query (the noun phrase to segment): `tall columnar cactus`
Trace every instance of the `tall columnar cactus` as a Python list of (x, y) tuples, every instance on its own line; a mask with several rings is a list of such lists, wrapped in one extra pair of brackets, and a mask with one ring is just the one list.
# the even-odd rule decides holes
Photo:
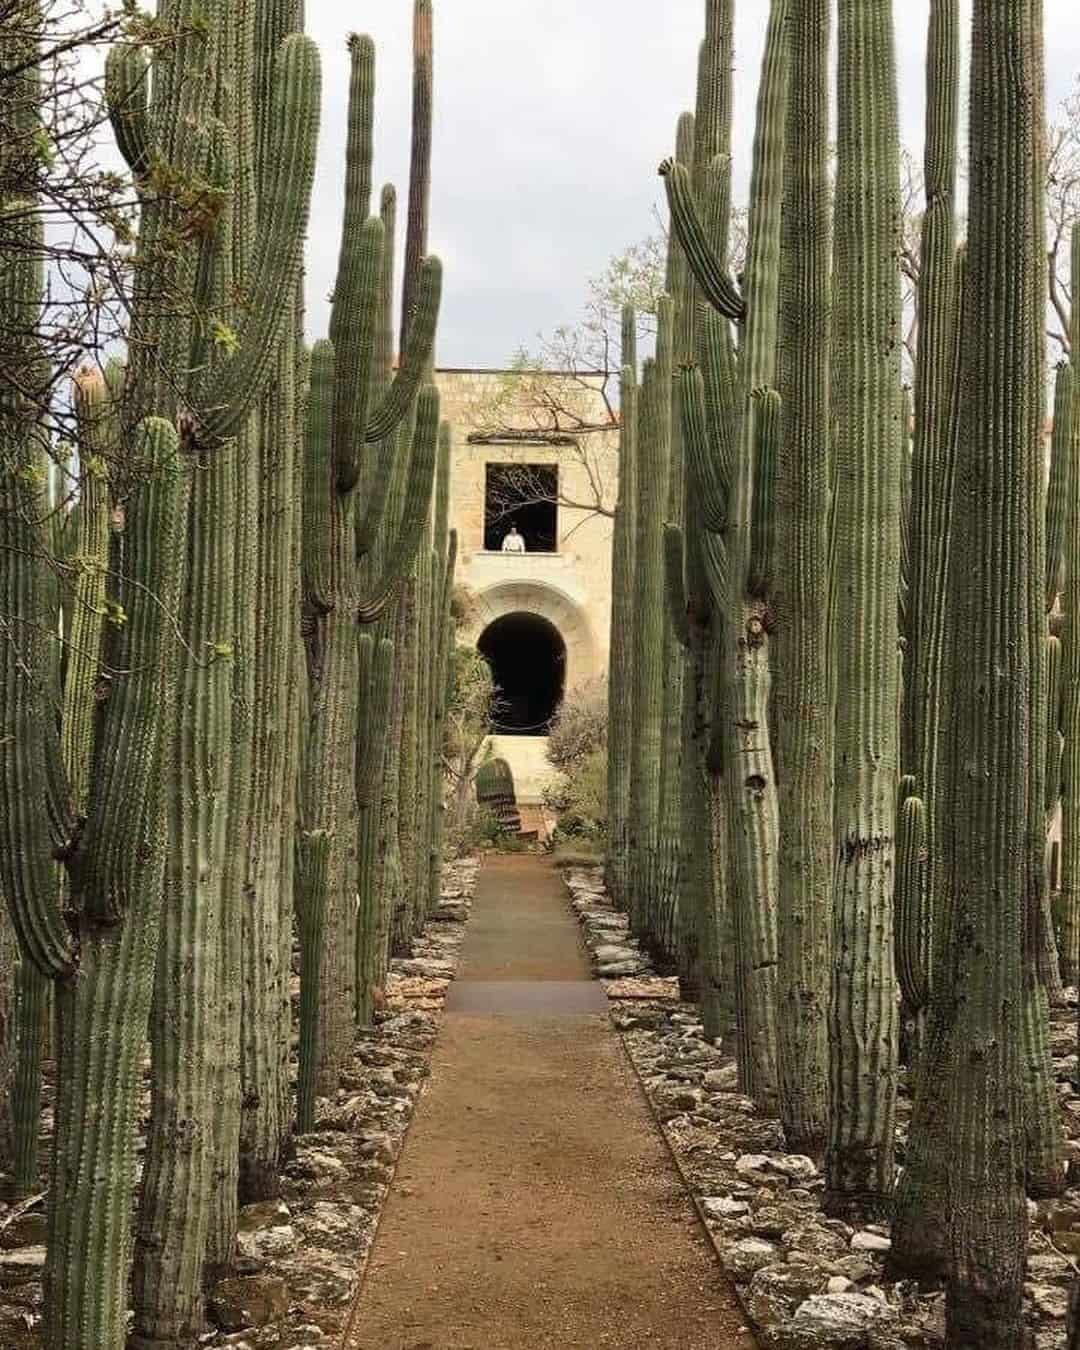
[[(1020, 1344), (1022, 1281), (1027, 1215), (1022, 1178), (1031, 1160), (1025, 1138), (1028, 1046), (1022, 1025), (1034, 906), (1030, 840), (1001, 830), (1004, 820), (1030, 822), (1044, 802), (1043, 728), (1034, 726), (1044, 700), (1047, 580), (1042, 470), (1044, 254), (1041, 7), (976, 0), (973, 23), (969, 276), (963, 321), (963, 388), (951, 549), (965, 564), (950, 569), (942, 773), (942, 861), (948, 922), (935, 946), (926, 1062), (911, 1128), (912, 1148), (899, 1191), (893, 1254), (904, 1269), (937, 1272), (944, 1261), (949, 1272), (948, 1333), (951, 1345), (1001, 1347)], [(935, 1138), (949, 1142), (948, 1189), (935, 1185)], [(990, 328), (1000, 322), (1010, 338), (1005, 342)], [(943, 1078), (947, 1091), (930, 1091)]]
[(633, 652), (636, 627), (635, 598), (635, 562), (637, 503), (636, 439), (638, 430), (636, 332), (636, 314), (627, 306), (622, 315), (622, 369), (620, 405), (619, 476), (613, 539), (612, 605), (609, 650), (608, 780), (607, 784), (608, 832), (606, 879), (609, 892), (622, 909), (629, 905), (630, 801), (633, 713)]
[[(92, 780), (69, 780), (49, 702), (54, 695), (43, 598), (49, 589), (49, 507), (40, 460), (40, 442), (30, 408), (0, 407), (0, 543), (3, 610), (8, 628), (0, 675), (0, 769), (2, 886), (27, 963), (55, 982), (57, 1009), (57, 1093), (48, 1245), (45, 1344), (52, 1350), (120, 1350), (125, 1337), (137, 1091), (157, 938), (163, 856), (161, 765), (165, 727), (174, 704), (172, 620), (183, 579), (185, 475), (177, 456), (177, 436), (166, 422), (148, 421), (127, 436), (120, 454), (137, 487), (126, 503), (125, 573), (113, 581), (111, 601), (123, 607), (125, 623), (113, 627), (97, 664), (109, 687), (96, 719), (98, 769)], [(5, 320), (32, 332), (41, 268), (29, 248), (21, 265), (5, 269), (0, 299)], [(70, 897), (63, 913), (53, 854), (59, 848), (68, 868)]]
[(835, 486), (833, 536), (832, 645), (836, 666), (834, 954), (830, 1022), (830, 1126), (827, 1156), (827, 1191), (834, 1209), (887, 1213), (894, 1182), (893, 1143), (898, 1046), (893, 929), (899, 666), (895, 616), (899, 577), (901, 464), (900, 291), (897, 267), (900, 221), (898, 100), (891, 0), (841, 0), (839, 11), (839, 103), (834, 281)]
[[(683, 480), (682, 531), (670, 526), (667, 532), (666, 559), (673, 630), (685, 647), (681, 722), (682, 834), (684, 839), (679, 886), (679, 976), (683, 996), (699, 999), (707, 1036), (717, 1037), (727, 1030), (732, 992), (725, 988), (723, 961), (727, 882), (726, 813), (710, 750), (721, 712), (715, 694), (721, 615), (708, 583), (708, 557), (718, 547), (717, 537), (704, 533), (694, 474), (687, 472), (685, 423), (690, 375), (686, 369), (677, 377), (675, 439)], [(693, 134), (691, 173), (695, 192), (706, 205), (708, 239), (718, 259), (727, 257), (729, 232), (733, 37), (732, 0), (714, 0), (706, 6), (706, 32), (700, 49), (696, 109), (692, 122), (684, 117), (682, 125)], [(730, 334), (724, 318), (699, 306), (696, 281), (674, 239), (672, 256), (681, 262), (675, 278), (679, 364), (699, 359), (710, 376), (710, 404), (714, 427), (731, 416), (725, 404), (735, 393), (717, 382), (730, 357)], [(715, 839), (717, 847), (694, 847), (690, 841)], [(677, 146), (677, 160), (686, 165), (687, 150)]]
[[(232, 1106), (223, 1117), (213, 1085), (218, 1053), (227, 1035), (233, 1075), (239, 1060), (239, 971), (235, 935), (223, 954), (222, 941), (238, 932), (240, 895), (224, 895), (236, 644), (232, 563), (238, 512), (238, 470), (250, 445), (250, 422), (286, 337), (289, 308), (280, 298), (293, 292), (299, 273), (317, 139), (319, 76), (317, 52), (301, 34), (280, 36), (252, 12), (199, 7), (177, 0), (158, 15), (184, 33), (148, 83), (139, 51), (121, 47), (110, 57), (108, 81), (118, 138), (143, 196), (143, 234), (149, 243), (171, 241), (137, 279), (129, 372), (129, 401), (135, 414), (145, 408), (175, 416), (200, 467), (192, 494), (187, 586), (178, 618), (183, 643), (167, 797), (169, 820), (163, 927), (151, 1031), (154, 1065), (150, 1128), (142, 1191), (134, 1280), (135, 1336), (151, 1343), (180, 1341), (197, 1333), (202, 1321), (202, 1273), (210, 1225), (221, 1211), (210, 1201), (216, 1154), (236, 1139), (238, 1090), (229, 1080)], [(256, 139), (249, 111), (259, 80), (270, 169), (263, 186), (264, 227), (256, 231), (248, 188)], [(191, 1142), (185, 1151), (174, 1148), (180, 1133)], [(217, 1011), (225, 1006), (229, 1015), (229, 1033)]]
[[(705, 381), (692, 381), (684, 391), (686, 452), (702, 514), (706, 573), (717, 610), (723, 617), (713, 748), (721, 762), (730, 816), (732, 914), (736, 936), (740, 1067), (745, 1088), (766, 1110), (775, 1107), (777, 1087), (776, 1004), (776, 895), (777, 801), (770, 735), (771, 526), (781, 407), (775, 390), (782, 195), (789, 69), (786, 33), (789, 10), (787, 0), (772, 0), (759, 93), (743, 299), (702, 217), (689, 171), (670, 160), (663, 165), (674, 230), (703, 295), (718, 313), (701, 338)], [(707, 195), (712, 210), (726, 198), (726, 164), (718, 163), (711, 173), (722, 180)], [(725, 319), (743, 324), (737, 364)]]
[(826, 0), (793, 0), (792, 59), (787, 137), (780, 307), (780, 387), (784, 411), (773, 520), (787, 560), (775, 587), (775, 741), (779, 775), (778, 996), (779, 1086), (780, 1113), (788, 1148), (815, 1156), (823, 1152), (827, 1131), (827, 1029), (831, 940), (833, 727), (829, 655), (829, 518), (831, 487), (829, 398), (830, 356), (830, 188), (828, 176), (830, 7)]
[[(1071, 408), (1059, 404), (1057, 418), (1069, 422), (1068, 453), (1068, 500), (1064, 534), (1065, 540), (1063, 609), (1065, 617), (1062, 634), (1063, 658), (1061, 702), (1061, 727), (1064, 743), (1062, 783), (1060, 919), (1060, 947), (1064, 982), (1074, 985), (1080, 978), (1080, 385), (1074, 367), (1080, 356), (1074, 353), (1068, 378), (1059, 372), (1059, 392), (1065, 380), (1072, 389)], [(1072, 237), (1073, 292), (1080, 281), (1080, 225), (1076, 225)], [(1072, 352), (1080, 354), (1080, 303), (1074, 303), (1072, 315)]]
[(300, 721), (291, 675), (297, 646), (295, 618), (299, 605), (295, 542), (299, 533), (299, 500), (293, 482), (301, 459), (299, 437), (303, 378), (297, 334), (284, 343), (262, 406), (258, 470), (256, 595), (259, 605), (259, 640), (254, 651), (254, 707), (251, 821), (242, 904), (240, 1069), (241, 1103), (238, 1198), (243, 1205), (276, 1197), (285, 1143), (291, 1129), (288, 1072), (292, 914), (291, 874), (299, 752), (291, 739)]
[[(100, 658), (108, 692), (98, 716), (94, 782), (83, 822), (76, 813), (50, 713), (34, 706), (45, 688), (34, 645), (4, 644), (15, 663), (3, 681), (5, 743), (18, 747), (4, 758), (5, 824), (19, 831), (0, 853), (20, 861), (3, 885), (28, 959), (56, 981), (58, 1086), (50, 1213), (45, 1336), (48, 1347), (119, 1349), (125, 1335), (136, 1094), (161, 916), (165, 739), (177, 689), (173, 628), (184, 578), (187, 477), (170, 421), (181, 420), (189, 453), (196, 431), (234, 408), (207, 371), (196, 382), (211, 405), (185, 398), (182, 420), (178, 397), (199, 361), (191, 326), (182, 316), (205, 297), (193, 288), (200, 256), (213, 254), (217, 195), (211, 184), (210, 139), (200, 121), (210, 107), (207, 52), (215, 40), (215, 22), (191, 24), (186, 6), (174, 5), (162, 17), (184, 32), (150, 98), (140, 79), (139, 107), (125, 110), (120, 135), (133, 156), (144, 197), (131, 359), (122, 436), (109, 466), (112, 489), (124, 506), (127, 524), (122, 569), (114, 578), (115, 626)], [(3, 608), (22, 632), (28, 620), (40, 635), (41, 554), (34, 476), (20, 452), (5, 457), (6, 547), (26, 560), (2, 571), (10, 584)], [(313, 153), (300, 153), (281, 172), (280, 227), (265, 236), (265, 269), (279, 275), (295, 267), (299, 239), (288, 234), (297, 213), (283, 210), (313, 170)], [(283, 84), (318, 98), (315, 54), (305, 46), (290, 53), (279, 73)], [(24, 813), (37, 811), (68, 864), (71, 900), (61, 917), (48, 831), (25, 829)], [(253, 306), (243, 332), (253, 345), (276, 327), (265, 309)], [(37, 281), (8, 272), (10, 303), (34, 304)], [(139, 64), (121, 55), (110, 63), (110, 91), (135, 93), (123, 77)], [(34, 315), (20, 314), (22, 331), (33, 331)], [(236, 377), (241, 365), (226, 362), (221, 376)], [(290, 133), (296, 133), (298, 107), (290, 107)], [(164, 414), (167, 420), (141, 418), (146, 411)]]
[[(376, 624), (393, 603), (412, 566), (429, 517), (438, 428), (438, 394), (424, 382), (431, 358), (441, 290), (441, 267), (435, 258), (424, 261), (414, 290), (417, 299), (398, 373), (387, 381), (386, 308), (393, 241), (382, 218), (370, 216), (375, 49), (368, 38), (353, 38), (345, 219), (328, 341), (317, 343), (312, 358), (304, 517), (304, 604), (311, 702), (309, 743), (305, 771), (299, 851), (330, 849), (325, 866), (305, 863), (298, 898), (305, 933), (325, 933), (318, 953), (303, 953), (308, 985), (316, 977), (319, 990), (304, 997), (305, 1018), (318, 1014), (316, 1027), (304, 1021), (301, 1056), (318, 1055), (317, 1085), (324, 1092), (335, 1087), (350, 1035), (355, 1006), (356, 886), (355, 704), (357, 675), (356, 624)], [(401, 451), (408, 453), (400, 516), (390, 520), (387, 509)], [(301, 1099), (300, 1127), (311, 1127), (311, 1103)], [(366, 565), (382, 533), (379, 570)]]
[[(679, 900), (682, 870), (690, 865), (683, 835), (683, 765), (685, 720), (689, 712), (686, 702), (686, 650), (681, 625), (665, 606), (663, 637), (663, 714), (656, 865), (650, 902), (647, 936), (663, 968), (677, 969), (684, 944), (680, 938)], [(673, 303), (673, 373), (692, 359), (696, 318), (693, 278), (677, 239), (669, 238), (665, 288)], [(672, 384), (665, 408), (669, 420), (666, 523), (681, 526), (686, 511), (686, 478), (681, 419), (677, 414)], [(676, 133), (675, 159), (691, 168), (695, 150), (695, 118), (688, 112), (679, 117)]]
[(433, 514), (429, 624), (430, 678), (427, 702), (427, 755), (424, 767), (427, 778), (427, 806), (423, 834), (419, 842), (419, 873), (420, 909), (423, 919), (439, 905), (441, 891), (442, 827), (444, 810), (443, 791), (444, 774), (442, 757), (443, 733), (448, 685), (447, 667), (449, 659), (448, 636), (452, 620), (450, 610), (456, 561), (456, 532), (452, 536), (449, 527), (449, 502), (451, 466), (451, 429), (445, 422), (440, 429), (435, 505)]
[(948, 1344), (1001, 1350), (1021, 1344), (1026, 1228), (1018, 1010), (1030, 861), (1003, 823), (1028, 819), (1033, 722), (1042, 671), (1045, 625), (1045, 550), (1042, 503), (1045, 269), (1044, 233), (1044, 81), (1042, 7), (1034, 1), (977, 0), (973, 6), (968, 257), (972, 283), (965, 315), (964, 402), (957, 466), (957, 484), (980, 483), (980, 491), (957, 493), (952, 546), (966, 564), (951, 570), (952, 627), (945, 721), (950, 728), (944, 801), (952, 829), (946, 852), (947, 882), (953, 899), (947, 963), (934, 987), (950, 994), (940, 1010), (956, 1068), (951, 1099), (950, 1243), (947, 1298)]
[(360, 1026), (369, 1023), (373, 1011), (372, 994), (380, 981), (378, 937), (380, 925), (377, 910), (381, 897), (376, 885), (378, 840), (386, 746), (385, 730), (390, 708), (394, 667), (394, 645), (388, 638), (377, 640), (371, 632), (358, 632), (357, 730), (355, 752), (355, 790), (357, 806), (358, 898), (354, 943), (355, 1020)]
[(636, 446), (639, 485), (650, 484), (650, 491), (638, 490), (634, 582), (635, 651), (634, 660), (631, 798), (631, 865), (629, 911), (632, 929), (641, 936), (649, 934), (657, 877), (660, 813), (660, 765), (664, 718), (663, 697), (663, 660), (665, 615), (663, 581), (663, 516), (667, 500), (666, 487), (671, 436), (671, 403), (674, 311), (669, 297), (660, 301), (656, 358), (645, 363), (638, 413), (639, 421)]

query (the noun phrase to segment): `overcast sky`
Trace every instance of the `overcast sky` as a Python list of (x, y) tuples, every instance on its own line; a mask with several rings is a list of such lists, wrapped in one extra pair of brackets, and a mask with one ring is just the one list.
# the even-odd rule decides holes
[[(702, 0), (436, 0), (436, 98), (432, 246), (447, 266), (438, 355), (440, 366), (502, 366), (538, 333), (580, 317), (589, 277), (601, 271), (610, 257), (654, 230), (662, 189), (655, 168), (669, 150), (678, 113), (693, 106), (696, 54), (705, 21)], [(339, 241), (347, 82), (345, 39), (351, 28), (371, 32), (378, 47), (377, 178), (406, 191), (410, 105), (412, 0), (372, 0), (346, 7), (340, 0), (307, 0), (308, 30), (320, 44), (324, 60), (324, 120), (309, 249), (309, 329), (314, 336), (324, 333)], [(767, 0), (738, 0), (736, 41), (736, 174), (745, 186)], [(927, 0), (899, 0), (898, 9), (903, 141), (920, 149)], [(1076, 0), (1046, 0), (1048, 95), (1051, 114), (1080, 72), (1080, 5)]]

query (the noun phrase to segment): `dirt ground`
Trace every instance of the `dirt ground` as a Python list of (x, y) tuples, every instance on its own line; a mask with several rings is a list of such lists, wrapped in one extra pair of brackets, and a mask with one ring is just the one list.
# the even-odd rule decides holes
[(561, 880), (552, 867), (534, 855), (490, 859), (480, 877), (458, 982), (453, 987), (432, 1066), (432, 1077), (409, 1136), (343, 1350), (530, 1350), (534, 1347), (652, 1347), (656, 1350), (753, 1350), (754, 1343), (712, 1254), (608, 1018), (600, 986), (591, 980)]

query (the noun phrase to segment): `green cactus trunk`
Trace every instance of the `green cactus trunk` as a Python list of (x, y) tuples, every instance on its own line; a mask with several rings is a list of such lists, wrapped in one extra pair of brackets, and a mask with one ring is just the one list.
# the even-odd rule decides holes
[(839, 120), (834, 287), (835, 496), (833, 534), (832, 648), (836, 660), (834, 957), (829, 1029), (831, 1098), (826, 1185), (831, 1210), (878, 1217), (888, 1212), (894, 1181), (893, 1144), (898, 1047), (893, 926), (899, 675), (896, 609), (899, 580), (901, 467), (900, 294), (897, 267), (900, 219), (898, 114), (892, 0), (842, 0), (839, 11)]
[(377, 889), (377, 855), (379, 820), (386, 747), (385, 733), (392, 694), (394, 651), (392, 642), (383, 638), (377, 645), (371, 633), (363, 633), (358, 637), (359, 669), (357, 708), (358, 718), (355, 771), (355, 787), (358, 815), (357, 845), (359, 864), (358, 907), (354, 943), (355, 977), (355, 1021), (360, 1026), (370, 1023), (373, 1010), (373, 990), (382, 982), (377, 937), (380, 928), (378, 908), (381, 898)]
[(915, 432), (911, 460), (911, 491), (902, 746), (902, 770), (914, 779), (912, 793), (921, 799), (922, 848), (908, 848), (898, 861), (896, 923), (897, 966), (906, 1015), (920, 1020), (929, 1004), (933, 933), (944, 921), (937, 911), (940, 894), (936, 830), (945, 628), (948, 618), (946, 594), (956, 432), (959, 334), (956, 206), (960, 88), (960, 17), (958, 0), (933, 0), (927, 38), (925, 180), (927, 208), (923, 217), (918, 298), (919, 338), (915, 384)]
[(956, 498), (952, 549), (965, 564), (951, 569), (952, 615), (945, 723), (949, 728), (944, 804), (953, 826), (944, 857), (952, 904), (948, 962), (934, 991), (948, 989), (948, 1033), (954, 1048), (982, 1045), (982, 1055), (959, 1058), (950, 1103), (950, 1245), (946, 1311), (949, 1349), (1010, 1350), (1021, 1343), (1027, 1212), (1023, 1186), (1021, 1033), (1017, 1018), (1023, 979), (1022, 936), (1030, 915), (1030, 859), (1000, 824), (1028, 819), (1034, 712), (1040, 698), (1045, 627), (1042, 445), (1045, 299), (1042, 6), (978, 0), (974, 4), (968, 258), (971, 282), (965, 316), (964, 403), (957, 466), (958, 484), (979, 479), (985, 490)]
[(14, 1072), (11, 1081), (10, 1111), (12, 1131), (11, 1198), (19, 1201), (35, 1193), (39, 1184), (39, 1150), (45, 1047), (49, 1037), (52, 981), (27, 960), (21, 960), (18, 966), (15, 982), (14, 1022), (16, 1041)]
[[(136, 1345), (182, 1345), (202, 1328), (205, 1258), (227, 1260), (232, 1248), (239, 1121), (240, 895), (225, 893), (228, 813), (235, 796), (250, 790), (244, 763), (233, 766), (233, 700), (237, 634), (231, 569), (240, 508), (237, 478), (251, 419), (287, 334), (280, 290), (291, 295), (298, 276), (315, 155), (319, 90), (318, 60), (311, 44), (297, 34), (280, 41), (249, 12), (222, 14), (214, 8), (206, 21), (191, 26), (196, 49), (186, 62), (170, 55), (182, 77), (156, 79), (145, 134), (183, 123), (188, 161), (211, 184), (217, 205), (188, 260), (194, 307), (236, 318), (236, 343), (217, 348), (200, 325), (177, 334), (173, 321), (159, 337), (166, 367), (145, 369), (133, 357), (134, 403), (172, 398), (189, 370), (195, 372), (182, 396), (186, 442), (200, 463), (191, 495), (187, 585), (180, 614), (183, 645), (166, 807), (170, 842), (151, 1032), (153, 1062), (151, 1116), (137, 1230), (134, 1290)], [(263, 204), (268, 224), (252, 242), (248, 179), (252, 146), (245, 72), (257, 69), (272, 66), (268, 109), (273, 151)], [(124, 94), (125, 53), (113, 62), (114, 98)], [(220, 1207), (212, 1194), (215, 1167), (229, 1180)], [(130, 133), (129, 108), (116, 114), (121, 133)], [(238, 307), (234, 282), (245, 285), (248, 303)], [(228, 1086), (217, 1067), (226, 1043)], [(190, 18), (182, 4), (171, 17)], [(237, 69), (237, 88), (225, 81)]]
[[(258, 469), (257, 577), (254, 592), (262, 599), (259, 640), (255, 647), (253, 701), (254, 710), (251, 821), (242, 906), (240, 1070), (241, 1098), (238, 1193), (241, 1205), (271, 1199), (278, 1195), (280, 1166), (291, 1123), (288, 1110), (289, 983), (291, 938), (291, 893), (286, 866), (292, 852), (298, 757), (291, 740), (297, 722), (295, 696), (290, 700), (290, 678), (296, 647), (292, 617), (299, 611), (294, 564), (294, 537), (298, 531), (299, 514), (293, 488), (298, 452), (299, 379), (295, 341), (283, 346), (276, 374), (263, 403)], [(282, 911), (282, 894), (290, 897), (289, 909)]]
[[(99, 745), (126, 744), (133, 756), (126, 785), (118, 772), (109, 784), (94, 784), (85, 855), (76, 854), (71, 864), (73, 896), (86, 915), (79, 932), (79, 977), (57, 985), (57, 1101), (52, 1188), (64, 1201), (50, 1208), (45, 1336), (49, 1350), (119, 1350), (125, 1343), (131, 1249), (130, 1204), (146, 1027), (154, 979), (165, 859), (163, 756), (169, 743), (165, 730), (176, 709), (177, 650), (168, 619), (179, 605), (184, 574), (184, 524), (189, 472), (176, 461), (176, 436), (161, 422), (146, 432), (150, 476), (127, 510), (125, 562), (132, 584), (118, 594), (128, 618), (110, 653), (110, 665), (133, 672), (112, 689)], [(109, 865), (121, 850), (134, 856), (128, 883), (118, 895), (127, 912), (118, 924), (111, 904), (103, 913), (100, 898), (109, 884)]]
[[(1080, 358), (1080, 305), (1073, 304), (1072, 325), (1073, 364), (1067, 381), (1072, 391), (1071, 409), (1060, 408), (1059, 420), (1070, 420), (1067, 451), (1069, 496), (1065, 532), (1064, 592), (1062, 600), (1065, 617), (1062, 635), (1063, 651), (1061, 728), (1064, 744), (1062, 787), (1060, 917), (1062, 976), (1068, 985), (1080, 981), (1080, 383), (1076, 376), (1075, 364)], [(1074, 289), (1080, 282), (1080, 225), (1076, 225), (1072, 237), (1072, 265)], [(1065, 379), (1059, 371), (1059, 383)]]
[[(295, 738), (300, 722), (294, 676), (296, 615), (300, 613), (298, 540), (300, 491), (293, 490), (300, 464), (301, 404), (303, 396), (302, 287), (299, 283), (284, 322), (284, 338), (259, 409), (254, 468), (254, 576), (246, 623), (257, 612), (258, 631), (247, 689), (252, 701), (249, 819), (241, 898), (239, 1069), (240, 1113), (236, 1194), (240, 1205), (271, 1199), (279, 1194), (281, 1164), (291, 1126), (289, 1071), (293, 845), (299, 756)], [(254, 208), (263, 224), (273, 149), (268, 88), (273, 66), (268, 58), (287, 35), (303, 30), (302, 4), (293, 0), (259, 12), (262, 40), (255, 44), (251, 87), (254, 97)]]
[[(776, 889), (777, 803), (769, 725), (772, 680), (769, 659), (773, 550), (771, 521), (780, 420), (779, 398), (774, 391), (782, 204), (788, 77), (787, 0), (776, 0), (770, 8), (755, 135), (744, 300), (728, 274), (725, 254), (730, 196), (730, 98), (725, 53), (730, 53), (730, 6), (714, 1), (709, 10), (704, 70), (711, 72), (699, 101), (701, 126), (698, 184), (684, 165), (667, 161), (663, 166), (675, 234), (710, 311), (704, 314), (697, 344), (704, 376), (683, 390), (685, 444), (694, 492), (701, 510), (701, 543), (687, 552), (693, 567), (705, 577), (717, 618), (715, 666), (699, 665), (710, 691), (709, 770), (723, 785), (723, 805), (713, 820), (713, 890), (705, 922), (729, 915), (736, 940), (731, 967), (739, 1027), (739, 1061), (741, 1084), (765, 1111), (775, 1109), (777, 1085), (776, 1004)], [(729, 323), (744, 324), (737, 363)], [(720, 151), (701, 169), (715, 147)]]
[(633, 765), (631, 783), (632, 865), (629, 911), (632, 931), (642, 938), (650, 937), (656, 881), (660, 802), (660, 763), (663, 727), (663, 647), (664, 617), (662, 516), (666, 499), (665, 487), (670, 436), (670, 419), (667, 409), (671, 380), (673, 314), (670, 301), (664, 299), (660, 316), (657, 360), (645, 362), (639, 409), (639, 426), (636, 450), (640, 483), (650, 483), (654, 490), (638, 493), (635, 553), (635, 629)]
[(612, 571), (612, 612), (609, 638), (607, 799), (608, 831), (605, 876), (608, 891), (618, 907), (626, 909), (629, 903), (630, 799), (633, 714), (633, 636), (637, 620), (635, 612), (636, 479), (635, 448), (638, 426), (637, 391), (636, 316), (628, 307), (622, 317), (622, 354), (618, 491), (614, 519)]
[(785, 415), (775, 508), (779, 535), (786, 541), (789, 562), (775, 588), (776, 642), (775, 740), (779, 781), (778, 984), (779, 1103), (786, 1143), (793, 1151), (820, 1157), (827, 1137), (828, 1019), (832, 899), (833, 819), (833, 721), (829, 665), (829, 513), (830, 509), (829, 330), (830, 190), (828, 176), (830, 10), (826, 0), (794, 0), (780, 311), (780, 385)]
[(768, 564), (762, 552), (761, 522), (773, 508), (769, 481), (758, 472), (767, 456), (767, 400), (759, 393), (775, 383), (783, 176), (789, 72), (785, 34), (789, 13), (787, 0), (772, 0), (758, 102), (746, 272), (747, 315), (739, 357), (740, 402), (737, 453), (732, 479), (726, 565), (728, 593), (725, 617), (722, 701), (724, 769), (731, 821), (734, 890), (732, 898), (741, 967), (739, 1029), (746, 1090), (763, 1109), (774, 1111), (777, 1100), (776, 978), (777, 974), (777, 794), (769, 727), (771, 689)]
[[(393, 198), (384, 194), (382, 218), (370, 217), (375, 49), (369, 38), (353, 37), (344, 223), (329, 339), (315, 345), (308, 417), (304, 517), (304, 602), (311, 708), (300, 839), (302, 877), (297, 896), (302, 936), (301, 1125), (311, 1127), (314, 1090), (327, 1094), (336, 1088), (349, 1046), (356, 1011), (358, 842), (356, 779), (357, 625), (376, 624), (389, 611), (413, 565), (429, 513), (438, 426), (438, 394), (427, 380), (441, 293), (441, 267), (435, 258), (424, 260), (414, 279), (415, 308), (397, 373), (390, 379), (390, 304)], [(390, 509), (395, 481), (403, 483), (400, 519)], [(418, 22), (418, 41), (428, 31)], [(424, 133), (414, 125), (414, 143)], [(318, 1056), (317, 1071), (306, 1061)]]

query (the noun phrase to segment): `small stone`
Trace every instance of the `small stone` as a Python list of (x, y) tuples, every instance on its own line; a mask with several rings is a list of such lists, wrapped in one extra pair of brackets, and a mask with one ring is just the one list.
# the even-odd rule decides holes
[(817, 1177), (819, 1173), (817, 1166), (811, 1158), (801, 1155), (773, 1155), (769, 1158), (768, 1170), (786, 1177), (790, 1180), (804, 1183)]
[(843, 1294), (854, 1288), (853, 1282), (843, 1276), (833, 1276), (828, 1279), (826, 1292), (830, 1294)]
[(0, 1251), (0, 1284), (7, 1285), (23, 1284), (40, 1278), (45, 1266), (46, 1256), (46, 1249), (44, 1245), (33, 1245)]
[(753, 1275), (744, 1303), (747, 1313), (757, 1325), (766, 1329), (790, 1317), (794, 1311), (807, 1297), (824, 1289), (826, 1277), (824, 1272), (814, 1266), (777, 1264), (759, 1270)]
[(892, 1246), (891, 1239), (869, 1230), (864, 1230), (856, 1233), (852, 1238), (850, 1245), (852, 1251), (884, 1253), (889, 1252)]
[(741, 1176), (747, 1177), (756, 1172), (762, 1172), (768, 1169), (769, 1160), (768, 1156), (757, 1154), (744, 1154), (737, 1159), (735, 1165), (737, 1173)]
[(831, 1350), (862, 1350), (871, 1331), (886, 1326), (897, 1319), (896, 1310), (862, 1294), (848, 1293), (813, 1295), (797, 1308), (793, 1320), (778, 1330), (774, 1343), (778, 1350), (820, 1350), (826, 1346)]
[(702, 1206), (707, 1216), (715, 1218), (736, 1218), (748, 1214), (750, 1206), (745, 1202), (728, 1196), (721, 1197), (707, 1197), (702, 1200)]
[(733, 1091), (737, 1086), (737, 1067), (734, 1063), (720, 1068), (711, 1070), (706, 1073), (703, 1082), (705, 1087), (710, 1091), (714, 1092)]
[(232, 1332), (265, 1326), (284, 1318), (288, 1311), (288, 1294), (284, 1281), (278, 1278), (261, 1276), (232, 1277), (222, 1281), (215, 1287), (210, 1300), (210, 1315), (214, 1323), (223, 1331)]
[(1068, 1291), (1058, 1286), (1033, 1286), (1031, 1290), (1031, 1299), (1035, 1307), (1043, 1316), (1064, 1321), (1068, 1313), (1069, 1299)]
[(1027, 1274), (1033, 1284), (1055, 1284), (1067, 1287), (1071, 1284), (1073, 1276), (1073, 1267), (1071, 1262), (1065, 1257), (1053, 1252), (1031, 1252), (1028, 1257)]
[(758, 1271), (778, 1261), (780, 1254), (775, 1244), (758, 1238), (750, 1237), (721, 1248), (721, 1258), (730, 1276), (738, 1283), (745, 1283)]

